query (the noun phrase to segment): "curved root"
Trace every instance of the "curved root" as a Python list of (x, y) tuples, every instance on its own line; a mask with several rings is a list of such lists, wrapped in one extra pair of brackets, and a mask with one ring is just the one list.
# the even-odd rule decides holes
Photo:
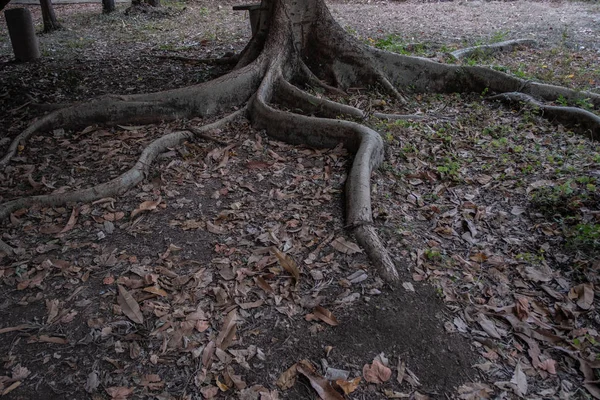
[(379, 134), (369, 128), (353, 122), (305, 116), (275, 109), (267, 104), (273, 96), (274, 86), (286, 86), (280, 68), (276, 67), (268, 71), (251, 104), (250, 113), (254, 126), (261, 129), (266, 129), (269, 135), (283, 141), (294, 144), (304, 144), (317, 147), (335, 147), (341, 142), (350, 151), (356, 153), (346, 185), (346, 217), (348, 226), (352, 228), (358, 242), (366, 252), (384, 279), (394, 281), (400, 278), (394, 263), (379, 238), (373, 226), (370, 191), (370, 176), (373, 171), (384, 159), (383, 142)]
[(124, 96), (108, 95), (86, 103), (79, 103), (47, 114), (29, 126), (12, 141), (6, 153), (0, 161), (0, 167), (6, 166), (23, 143), (30, 137), (38, 132), (52, 129), (59, 126), (72, 128), (97, 123), (112, 125), (122, 123), (135, 123), (146, 124), (181, 118), (186, 118), (200, 116), (210, 116), (245, 103), (255, 91), (260, 83), (263, 66), (258, 63), (254, 63), (239, 70), (232, 72), (214, 80), (198, 85), (161, 92), (140, 95)]
[[(79, 202), (88, 203), (106, 197), (111, 197), (122, 194), (142, 181), (146, 176), (151, 165), (158, 155), (166, 151), (170, 148), (178, 145), (185, 141), (230, 123), (237, 117), (245, 112), (245, 107), (213, 123), (194, 129), (194, 132), (188, 131), (173, 132), (155, 140), (146, 147), (133, 167), (118, 177), (109, 181), (93, 187), (66, 193), (43, 195), (21, 198), (9, 201), (0, 205), (0, 219), (5, 219), (13, 212), (21, 208), (26, 208), (36, 205), (54, 206), (69, 203)], [(6, 251), (1, 242), (0, 250)]]
[(298, 88), (282, 78), (278, 83), (274, 96), (274, 100), (279, 104), (288, 107), (292, 109), (302, 103), (302, 110), (305, 112), (328, 118), (336, 118), (342, 116), (360, 119), (365, 119), (369, 117), (392, 120), (424, 120), (432, 117), (439, 118), (445, 118), (440, 116), (432, 116), (416, 114), (391, 114), (375, 112), (370, 114), (358, 108), (333, 101), (317, 97)]
[(598, 140), (600, 137), (600, 117), (597, 115), (586, 110), (574, 107), (560, 106), (551, 106), (543, 104), (537, 101), (532, 97), (526, 94), (517, 92), (511, 92), (501, 94), (487, 98), (487, 100), (498, 100), (515, 105), (520, 105), (524, 104), (533, 106), (541, 111), (544, 117), (548, 119), (554, 119), (566, 126), (570, 126), (586, 135), (593, 140)]
[(460, 60), (464, 58), (468, 58), (472, 56), (489, 56), (496, 53), (511, 51), (516, 48), (522, 46), (536, 46), (536, 40), (526, 39), (518, 39), (514, 40), (510, 40), (486, 45), (482, 45), (459, 49), (448, 54), (456, 60)]

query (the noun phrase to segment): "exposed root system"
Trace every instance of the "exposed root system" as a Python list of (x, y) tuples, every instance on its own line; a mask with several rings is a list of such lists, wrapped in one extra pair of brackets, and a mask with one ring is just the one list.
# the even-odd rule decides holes
[[(334, 147), (341, 143), (355, 155), (346, 186), (346, 224), (384, 278), (392, 282), (400, 278), (396, 266), (379, 238), (372, 219), (370, 187), (370, 176), (384, 159), (384, 145), (380, 134), (361, 123), (337, 119), (343, 117), (361, 121), (371, 117), (391, 119), (419, 119), (432, 117), (420, 115), (394, 115), (368, 112), (330, 100), (316, 97), (301, 89), (302, 85), (318, 86), (331, 93), (343, 94), (349, 86), (378, 86), (404, 105), (404, 92), (411, 90), (419, 92), (487, 92), (498, 95), (491, 98), (530, 104), (540, 109), (544, 116), (561, 123), (574, 126), (596, 138), (600, 128), (600, 118), (593, 113), (572, 107), (559, 107), (543, 104), (561, 97), (571, 101), (585, 99), (596, 107), (600, 107), (600, 95), (527, 81), (486, 68), (440, 64), (426, 59), (398, 55), (368, 47), (351, 38), (333, 19), (323, 2), (315, 0), (295, 1), (265, 1), (263, 5), (264, 13), (269, 16), (241, 55), (235, 58), (237, 65), (233, 71), (215, 80), (198, 85), (164, 92), (131, 96), (109, 96), (54, 111), (36, 121), (14, 139), (0, 163), (3, 167), (9, 163), (20, 145), (30, 137), (58, 127), (75, 127), (98, 123), (112, 124), (151, 123), (182, 118), (213, 116), (237, 108), (235, 112), (198, 130), (171, 133), (152, 142), (143, 152), (135, 165), (116, 179), (84, 190), (16, 199), (0, 205), (0, 218), (6, 220), (12, 211), (38, 204), (54, 206), (67, 203), (86, 202), (121, 194), (144, 180), (153, 161), (163, 152), (197, 135), (203, 135), (245, 113), (255, 128), (265, 129), (270, 136), (289, 143), (320, 147)], [(521, 40), (455, 52), (458, 59), (476, 51), (497, 51), (526, 43)], [(10, 254), (12, 250), (8, 243), (0, 242), (0, 250)], [(302, 110), (301, 114), (286, 110)]]

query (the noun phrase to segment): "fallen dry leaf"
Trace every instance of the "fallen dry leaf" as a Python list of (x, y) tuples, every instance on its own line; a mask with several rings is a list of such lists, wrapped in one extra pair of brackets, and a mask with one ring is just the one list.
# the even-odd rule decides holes
[(391, 377), (392, 373), (391, 369), (387, 367), (377, 360), (374, 360), (371, 365), (367, 364), (363, 365), (363, 376), (367, 382), (376, 384), (380, 384), (388, 381)]
[(143, 291), (154, 294), (164, 297), (168, 297), (168, 293), (164, 290), (156, 286), (150, 286), (145, 288), (144, 287)]
[(335, 381), (336, 385), (338, 385), (346, 395), (347, 395), (355, 391), (358, 387), (360, 383), (361, 379), (360, 377), (357, 377), (349, 381), (340, 379), (339, 379)]
[(310, 383), (313, 388), (317, 393), (322, 400), (343, 400), (344, 398), (341, 394), (336, 391), (331, 385), (329, 381), (309, 370), (299, 363), (296, 366), (297, 370), (308, 379)]
[(134, 322), (139, 324), (143, 324), (144, 320), (143, 315), (137, 302), (131, 295), (122, 285), (118, 284), (117, 286), (119, 292), (117, 298), (118, 303), (122, 310), (125, 315)]
[(108, 387), (110, 388), (106, 388), (106, 391), (111, 398), (111, 400), (125, 400), (133, 393), (133, 389), (132, 388), (122, 387)]
[(514, 385), (514, 391), (518, 396), (522, 396), (526, 395), (528, 390), (528, 386), (527, 377), (523, 371), (520, 363), (517, 363), (513, 376), (510, 382)]
[(236, 333), (237, 321), (237, 309), (233, 309), (233, 310), (229, 312), (224, 321), (222, 325), (221, 330), (218, 335), (216, 341), (216, 346), (222, 350), (224, 350), (230, 345), (234, 338)]
[(132, 210), (131, 217), (132, 219), (139, 214), (145, 211), (151, 211), (157, 208), (158, 206), (162, 201), (162, 197), (158, 196), (160, 197), (155, 201), (151, 200), (142, 202), (133, 212)]
[(584, 283), (586, 284), (581, 284), (574, 287), (569, 291), (569, 298), (573, 299), (577, 299), (577, 304), (580, 308), (584, 310), (588, 310), (592, 307), (594, 300), (594, 290), (593, 285), (589, 283)]
[(274, 253), (283, 269), (287, 272), (294, 277), (295, 283), (298, 283), (300, 279), (300, 273), (298, 268), (294, 260), (289, 255), (282, 252), (276, 246), (271, 247), (271, 251)]
[(316, 306), (312, 314), (314, 317), (332, 326), (337, 326), (339, 323), (336, 318), (331, 311), (328, 310), (320, 306)]
[(275, 384), (282, 390), (286, 390), (290, 388), (295, 384), (298, 373), (297, 364), (294, 364), (280, 375)]
[(356, 244), (352, 242), (348, 241), (343, 237), (339, 237), (331, 242), (331, 246), (335, 249), (345, 254), (349, 254), (349, 255), (362, 252), (362, 249)]
[(77, 218), (79, 214), (79, 208), (75, 207), (76, 208), (73, 208), (72, 212), (68, 221), (64, 228), (58, 234), (62, 234), (67, 232), (71, 230), (75, 225), (77, 221)]

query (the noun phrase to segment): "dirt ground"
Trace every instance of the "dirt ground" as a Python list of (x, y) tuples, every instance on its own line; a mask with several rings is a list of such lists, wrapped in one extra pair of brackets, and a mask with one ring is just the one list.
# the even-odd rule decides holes
[[(600, 398), (598, 380), (600, 341), (597, 297), (600, 241), (600, 145), (543, 119), (533, 109), (513, 110), (484, 100), (484, 94), (409, 94), (406, 107), (370, 88), (354, 88), (338, 100), (368, 110), (428, 115), (423, 121), (365, 121), (381, 133), (388, 144), (386, 162), (372, 179), (373, 211), (379, 231), (398, 264), (403, 279), (395, 287), (382, 282), (344, 228), (343, 190), (350, 159), (344, 149), (320, 150), (275, 142), (240, 119), (205, 140), (187, 143), (162, 155), (145, 182), (121, 197), (62, 207), (34, 207), (17, 211), (1, 225), (2, 238), (18, 250), (17, 257), (0, 260), (0, 395), (8, 399), (202, 399), (298, 399), (319, 398), (305, 377), (292, 372), (300, 361), (348, 392), (348, 399), (506, 398), (573, 399)], [(226, 68), (196, 63), (194, 58), (217, 57), (242, 49), (250, 33), (246, 14), (231, 11), (232, 1), (170, 2), (160, 15), (126, 15), (122, 4), (115, 14), (104, 16), (96, 4), (55, 6), (64, 30), (39, 36), (43, 59), (30, 64), (14, 64), (4, 22), (0, 26), (0, 125), (3, 148), (50, 104), (84, 101), (106, 93), (139, 93), (191, 85), (223, 74)], [(333, 1), (329, 6), (343, 27), (363, 41), (380, 48), (450, 62), (447, 53), (457, 48), (517, 38), (535, 38), (538, 46), (495, 56), (470, 58), (464, 63), (488, 65), (521, 77), (600, 92), (600, 5), (589, 2), (433, 2)], [(1, 202), (19, 197), (76, 190), (114, 178), (132, 166), (144, 147), (163, 134), (208, 123), (200, 119), (145, 126), (87, 127), (77, 130), (59, 129), (31, 138), (0, 176)], [(30, 7), (40, 29), (39, 8)]]

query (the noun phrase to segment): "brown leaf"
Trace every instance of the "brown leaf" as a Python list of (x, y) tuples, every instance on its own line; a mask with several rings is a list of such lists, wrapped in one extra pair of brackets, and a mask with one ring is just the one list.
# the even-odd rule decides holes
[(77, 221), (77, 218), (79, 214), (79, 208), (75, 207), (72, 211), (71, 215), (67, 223), (63, 229), (58, 234), (62, 234), (67, 232), (71, 230), (75, 225)]
[(164, 290), (156, 286), (150, 286), (143, 289), (143, 290), (149, 293), (155, 294), (163, 297), (167, 297), (168, 295), (168, 293)]
[(392, 374), (391, 369), (387, 367), (377, 360), (374, 360), (371, 365), (365, 364), (363, 368), (363, 376), (367, 382), (378, 384), (384, 383), (389, 380)]
[(210, 386), (203, 387), (200, 391), (202, 395), (205, 399), (212, 399), (216, 397), (219, 391), (219, 388), (215, 386), (210, 385)]
[(594, 300), (594, 290), (593, 285), (589, 283), (584, 283), (586, 284), (581, 284), (574, 287), (569, 291), (569, 298), (573, 299), (577, 299), (577, 304), (580, 308), (584, 310), (588, 310), (592, 307)]
[(251, 169), (262, 169), (269, 168), (272, 164), (266, 162), (260, 161), (250, 161), (246, 164), (246, 168)]
[(318, 318), (320, 320), (332, 326), (337, 326), (339, 323), (336, 318), (332, 313), (332, 312), (320, 306), (316, 306), (313, 312), (314, 317)]
[(50, 343), (57, 344), (67, 344), (69, 343), (67, 339), (66, 338), (56, 337), (44, 335), (40, 335), (39, 339), (37, 340), (40, 342)]
[(216, 346), (222, 350), (224, 350), (230, 345), (234, 338), (236, 333), (237, 321), (237, 309), (232, 309), (234, 310), (230, 311), (224, 321), (218, 336), (216, 340)]
[(256, 284), (267, 293), (274, 294), (274, 290), (273, 289), (265, 280), (265, 279), (259, 276), (255, 278), (255, 280)]
[(524, 396), (528, 390), (528, 386), (527, 377), (523, 371), (520, 363), (517, 363), (513, 376), (510, 382), (514, 385), (513, 389), (518, 396)]
[(210, 341), (204, 349), (202, 355), (202, 363), (205, 368), (207, 368), (210, 366), (210, 362), (214, 354), (216, 349), (216, 345), (214, 341)]
[(294, 260), (288, 255), (279, 250), (276, 246), (271, 247), (271, 251), (275, 254), (284, 270), (294, 277), (295, 283), (298, 283), (300, 278), (300, 273), (298, 268)]
[(362, 249), (356, 244), (352, 242), (348, 241), (343, 237), (339, 237), (331, 242), (331, 246), (335, 249), (345, 254), (349, 254), (349, 255), (362, 252)]
[(1, 396), (4, 396), (8, 394), (20, 386), (22, 383), (21, 381), (17, 381), (15, 382), (14, 382), (0, 393)]
[(0, 330), (0, 334), (9, 333), (15, 331), (19, 331), (27, 329), (33, 327), (30, 325), (25, 324), (21, 325), (17, 325), (19, 326), (1, 328)]
[(341, 394), (336, 391), (327, 380), (322, 377), (317, 375), (301, 365), (297, 363), (296, 367), (299, 373), (303, 375), (310, 381), (311, 385), (316, 392), (322, 400), (343, 400), (344, 398)]
[(217, 225), (214, 224), (209, 221), (206, 222), (206, 227), (209, 232), (216, 234), (225, 234), (228, 232), (227, 231), (223, 226)]
[(117, 285), (119, 293), (117, 297), (117, 301), (125, 315), (134, 322), (139, 324), (143, 324), (144, 320), (143, 315), (140, 309), (139, 305), (127, 290), (121, 285)]
[(458, 390), (459, 395), (459, 399), (464, 400), (473, 400), (490, 399), (490, 394), (494, 391), (492, 388), (485, 384), (477, 382), (470, 382), (459, 387)]
[(357, 377), (349, 381), (339, 379), (334, 382), (341, 388), (343, 392), (347, 395), (355, 391), (358, 387), (360, 383), (361, 379), (360, 377)]
[(106, 388), (106, 391), (111, 398), (111, 400), (125, 400), (132, 394), (134, 390), (132, 388), (122, 387), (108, 387), (110, 388)]
[(50, 300), (46, 300), (46, 307), (48, 311), (48, 315), (46, 323), (49, 324), (51, 323), (55, 320), (58, 315), (61, 303), (58, 299), (54, 299)]
[(398, 371), (397, 380), (399, 384), (402, 384), (403, 381), (405, 376), (406, 370), (406, 362), (399, 358), (398, 363)]
[(281, 374), (277, 380), (276, 384), (281, 390), (285, 390), (289, 389), (294, 386), (298, 373), (297, 364), (293, 364), (293, 365)]
[(133, 218), (137, 215), (145, 211), (151, 211), (157, 208), (160, 203), (161, 203), (162, 199), (163, 198), (159, 196), (158, 200), (153, 201), (151, 200), (142, 202), (131, 214), (131, 218)]

